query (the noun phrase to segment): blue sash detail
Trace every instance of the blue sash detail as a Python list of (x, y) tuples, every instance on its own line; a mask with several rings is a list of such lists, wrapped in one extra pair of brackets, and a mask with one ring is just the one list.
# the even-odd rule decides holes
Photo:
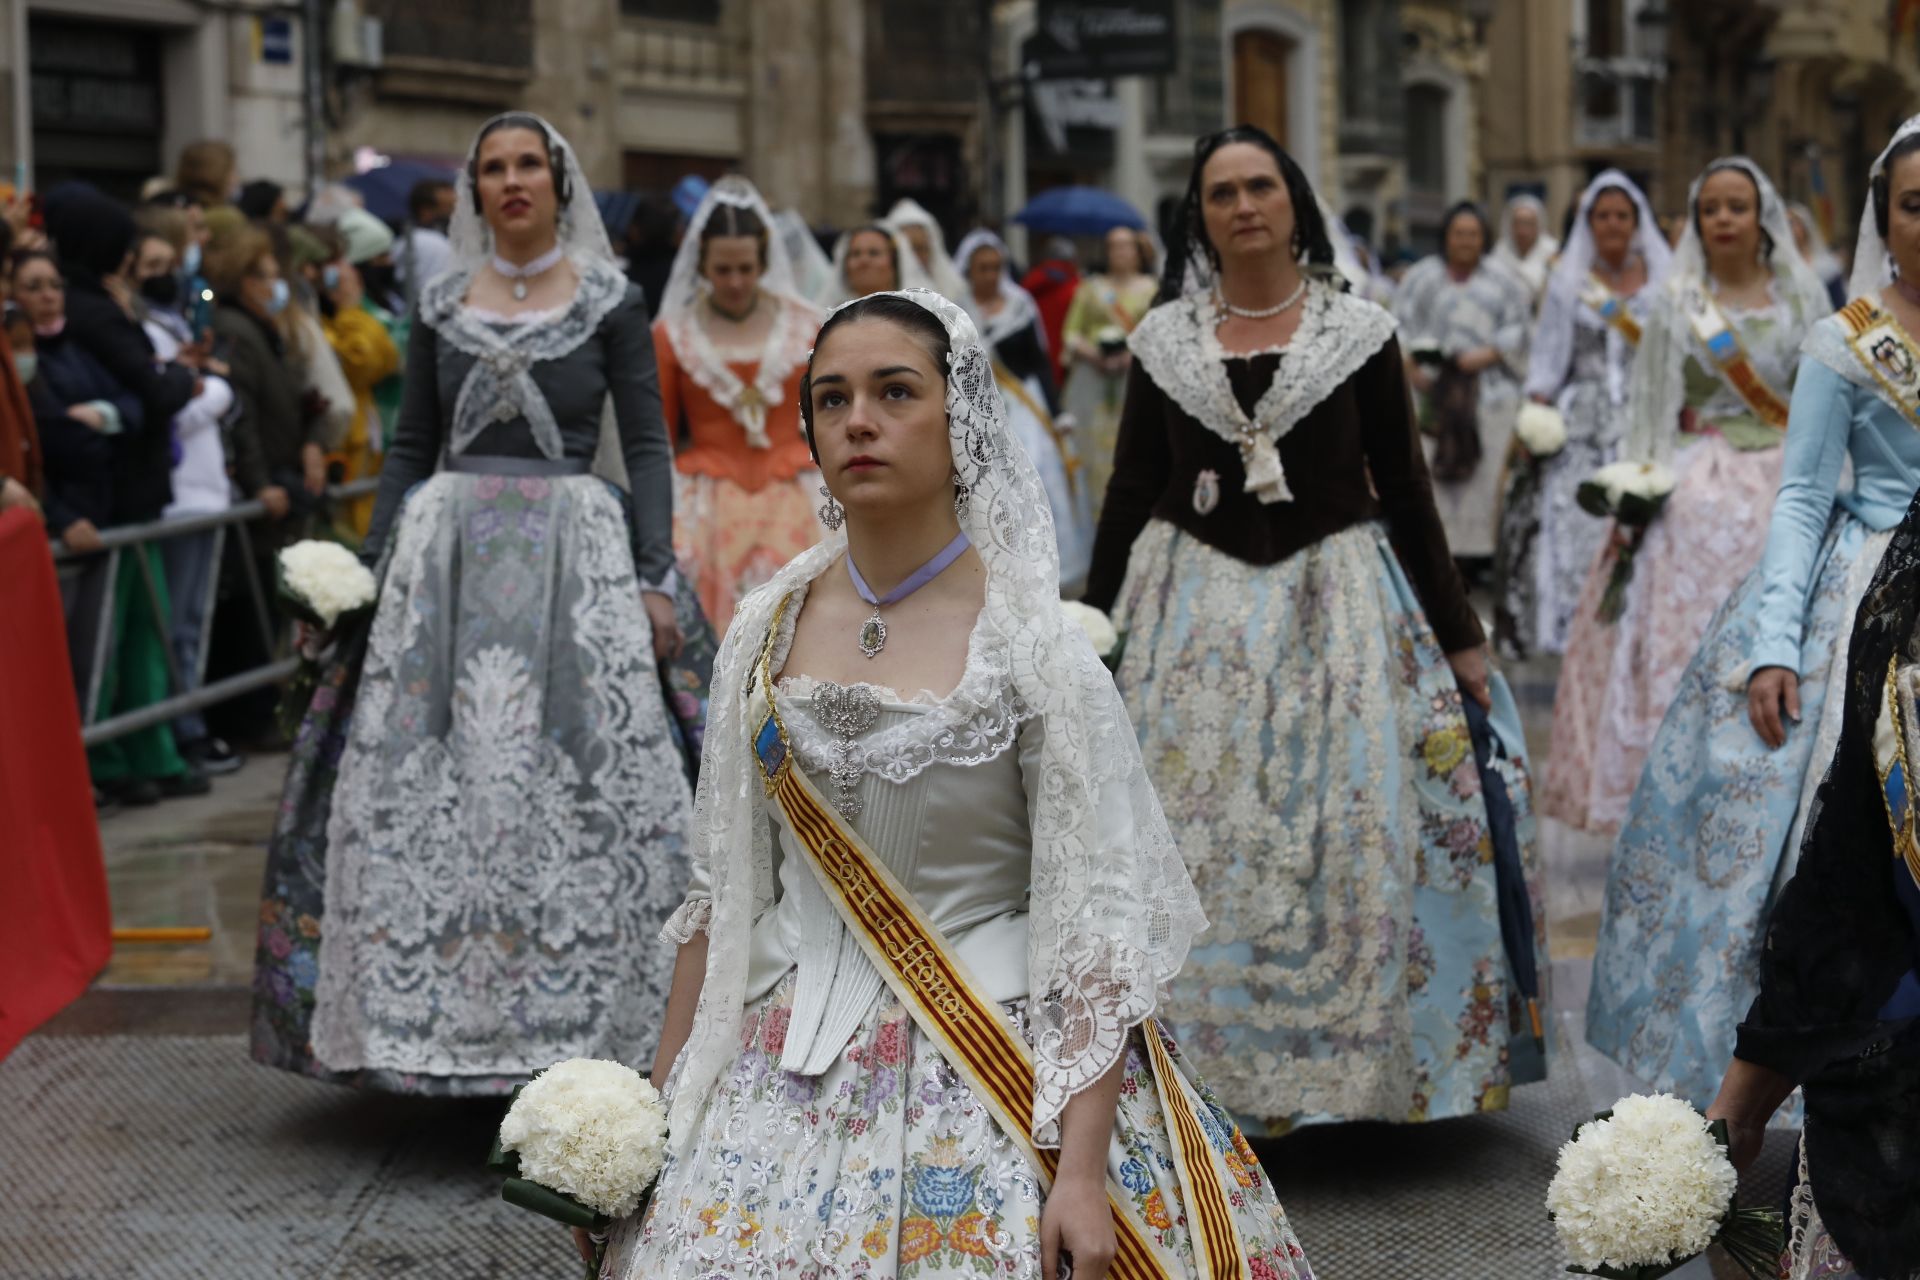
[(1711, 356), (1717, 361), (1730, 361), (1740, 354), (1737, 340), (1730, 328), (1723, 328), (1708, 341), (1708, 349)]
[(755, 737), (755, 753), (769, 786), (778, 781), (782, 765), (787, 761), (788, 745), (774, 716), (770, 712), (760, 727)]

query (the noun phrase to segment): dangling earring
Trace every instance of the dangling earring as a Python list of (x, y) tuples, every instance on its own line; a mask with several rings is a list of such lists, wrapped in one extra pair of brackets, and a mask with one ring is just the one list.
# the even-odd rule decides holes
[(827, 499), (817, 512), (819, 520), (829, 531), (837, 531), (843, 526), (845, 516), (844, 509), (823, 483), (818, 491)]
[(971, 491), (956, 472), (953, 478), (955, 489), (954, 505), (957, 514), (965, 514)]

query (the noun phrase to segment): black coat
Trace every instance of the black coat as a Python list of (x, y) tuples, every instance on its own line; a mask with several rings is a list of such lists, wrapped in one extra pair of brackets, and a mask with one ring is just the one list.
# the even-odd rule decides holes
[(171, 499), (171, 419), (192, 399), (198, 376), (183, 365), (159, 362), (143, 329), (96, 283), (76, 271), (69, 276), (66, 301), (66, 339), (85, 350), (123, 388), (141, 403), (144, 421), (136, 432), (131, 423), (115, 441), (115, 454), (112, 523), (120, 524), (158, 520)]

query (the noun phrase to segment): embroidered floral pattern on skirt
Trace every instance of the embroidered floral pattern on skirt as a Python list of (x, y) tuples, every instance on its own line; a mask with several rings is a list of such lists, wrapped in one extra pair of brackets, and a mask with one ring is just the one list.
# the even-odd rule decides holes
[[(692, 1280), (707, 1276), (862, 1277), (924, 1280), (991, 1275), (1039, 1280), (1042, 1193), (1027, 1160), (888, 991), (880, 994), (837, 1061), (819, 1077), (783, 1072), (778, 1066), (792, 1010), (792, 975), (746, 1011), (739, 1054), (711, 1097), (687, 1158), (669, 1161), (645, 1215), (616, 1225), (603, 1274), (609, 1280)], [(1192, 1247), (1170, 1141), (1138, 1029), (1127, 1052), (1108, 1167), (1160, 1244), (1191, 1267)], [(1229, 1205), (1256, 1280), (1311, 1280), (1311, 1270), (1264, 1173), (1229, 1118), (1200, 1084), (1206, 1133), (1232, 1174)], [(1007, 1012), (1029, 1041), (1024, 1001)], [(1169, 1045), (1178, 1069), (1190, 1072), (1176, 1047)]]
[[(1607, 891), (1588, 1010), (1588, 1041), (1654, 1087), (1677, 1093), (1703, 1108), (1712, 1101), (1734, 1047), (1735, 1032), (1756, 995), (1769, 904), (1795, 868), (1806, 807), (1837, 747), (1848, 638), (1859, 603), (1890, 538), (1843, 511), (1835, 514), (1814, 572), (1802, 641), (1800, 722), (1788, 725), (1786, 745), (1775, 751), (1762, 742), (1748, 719), (1747, 685), (1760, 619), (1763, 581), (1758, 569), (1727, 599), (1687, 671), (1655, 741), (1610, 862)], [(1797, 1124), (1797, 1103), (1781, 1119)]]
[(675, 550), (682, 574), (692, 576), (703, 609), (717, 631), (723, 635), (740, 597), (771, 579), (776, 571), (823, 536), (816, 512), (821, 477), (816, 470), (804, 470), (790, 480), (776, 480), (753, 492), (723, 477), (675, 472)]
[[(1472, 744), (1454, 677), (1380, 528), (1359, 525), (1328, 537), (1275, 566), (1250, 566), (1156, 520), (1136, 541), (1116, 621), (1130, 636), (1118, 679), (1158, 793), (1211, 919), (1163, 1011), (1196, 1067), (1250, 1130), (1356, 1118), (1416, 1121), (1504, 1108), (1510, 1087), (1544, 1074), (1502, 944), (1491, 839)], [(1531, 838), (1520, 842), (1534, 910), (1538, 964), (1546, 971), (1544, 928)], [(1508, 779), (1523, 835), (1533, 829), (1524, 770)]]

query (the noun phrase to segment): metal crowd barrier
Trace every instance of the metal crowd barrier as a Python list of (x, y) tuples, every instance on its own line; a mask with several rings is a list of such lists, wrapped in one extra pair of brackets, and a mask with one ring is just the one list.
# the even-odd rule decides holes
[[(229, 531), (238, 540), (254, 623), (258, 627), (263, 651), (271, 655), (284, 651), (282, 637), (275, 634), (273, 613), (258, 573), (253, 572), (253, 541), (248, 525), (268, 514), (259, 500), (248, 500), (219, 513), (174, 518), (101, 530), (99, 550), (82, 552), (55, 541), (51, 551), (63, 585), (86, 573), (97, 573), (103, 600), (92, 641), (82, 707), (83, 741), (89, 748), (289, 678), (299, 665), (296, 657), (274, 657), (263, 665), (203, 686), (225, 539)], [(151, 614), (165, 657), (170, 697), (105, 719), (98, 719), (101, 684), (113, 653), (115, 583), (123, 554), (131, 548), (140, 579), (140, 597)], [(171, 629), (145, 549), (149, 544), (210, 530), (216, 534), (207, 578), (203, 628), (191, 683), (186, 679), (171, 641)], [(325, 496), (329, 504), (370, 495), (378, 488), (378, 476), (329, 487)]]

